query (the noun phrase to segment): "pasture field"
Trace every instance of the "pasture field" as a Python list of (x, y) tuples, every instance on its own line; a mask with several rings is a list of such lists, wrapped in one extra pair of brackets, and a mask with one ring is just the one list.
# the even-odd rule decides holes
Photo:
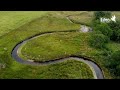
[[(65, 61), (60, 63), (42, 66), (35, 66), (22, 64), (18, 62), (15, 61), (11, 55), (11, 53), (14, 47), (20, 42), (26, 39), (35, 35), (55, 31), (53, 34), (46, 34), (37, 38), (33, 39), (29, 41), (24, 45), (20, 47), (19, 53), (20, 57), (26, 60), (31, 59), (33, 59), (37, 61), (48, 61), (52, 59), (63, 58), (67, 56), (74, 55), (79, 56), (88, 57), (93, 61), (97, 63), (101, 68), (103, 70), (104, 76), (107, 79), (115, 78), (109, 71), (109, 69), (105, 67), (106, 63), (110, 62), (105, 58), (105, 54), (104, 50), (97, 49), (93, 48), (88, 45), (88, 39), (90, 38), (91, 32), (89, 33), (85, 33), (79, 32), (81, 24), (90, 25), (93, 18), (93, 12), (83, 11), (36, 11), (29, 11), (31, 12), (25, 11), (18, 11), (14, 12), (12, 11), (6, 12), (8, 11), (4, 12), (0, 12), (0, 19), (1, 17), (0, 26), (0, 63), (5, 65), (5, 68), (0, 68), (0, 77), (1, 79), (10, 78), (15, 79), (13, 78), (26, 79), (58, 79), (92, 79), (93, 75), (91, 70), (88, 65), (82, 62), (73, 60)], [(113, 52), (119, 49), (120, 49), (120, 43), (111, 42), (107, 44), (107, 47), (113, 51)], [(66, 17), (68, 16), (75, 23), (71, 23)], [(119, 17), (119, 12), (114, 12), (112, 13)], [(71, 31), (73, 32), (68, 32)]]

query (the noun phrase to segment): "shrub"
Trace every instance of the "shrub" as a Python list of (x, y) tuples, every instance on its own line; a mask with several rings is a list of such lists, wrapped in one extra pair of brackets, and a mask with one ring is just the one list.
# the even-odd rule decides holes
[(112, 54), (110, 63), (109, 68), (113, 71), (111, 71), (115, 76), (120, 77), (120, 50), (118, 51), (117, 51)]
[(110, 18), (111, 16), (111, 12), (107, 11), (96, 11), (94, 12), (95, 20), (102, 18), (100, 17), (103, 17)]
[(111, 29), (119, 29), (120, 27), (120, 21), (116, 20), (118, 21), (114, 22), (112, 21), (107, 24), (109, 25)]
[(115, 41), (120, 42), (120, 21), (115, 21), (117, 22), (112, 22), (108, 23), (108, 24), (112, 30), (113, 32), (112, 36), (111, 37), (110, 36), (111, 40)]
[(93, 28), (100, 24), (100, 20), (92, 20), (91, 27), (92, 25), (92, 29)]
[(112, 59), (118, 62), (120, 62), (120, 50), (115, 52), (112, 54)]
[(105, 44), (108, 43), (109, 39), (108, 37), (102, 34), (92, 34), (90, 40), (89, 39), (90, 46), (92, 46), (96, 48), (100, 48), (100, 49), (105, 47)]
[(101, 23), (97, 25), (96, 24), (96, 28), (95, 26), (94, 29), (95, 31), (99, 31), (103, 34), (109, 37), (110, 39), (111, 35), (112, 37), (113, 31), (109, 26), (109, 25), (105, 23)]

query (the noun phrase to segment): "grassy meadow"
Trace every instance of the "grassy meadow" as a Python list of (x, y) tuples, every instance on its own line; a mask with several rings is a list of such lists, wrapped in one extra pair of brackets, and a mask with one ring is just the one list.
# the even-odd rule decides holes
[[(109, 62), (105, 57), (105, 52), (102, 50), (93, 48), (88, 45), (88, 40), (90, 37), (90, 33), (72, 32), (57, 32), (58, 31), (60, 31), (79, 30), (82, 23), (83, 24), (90, 25), (93, 17), (93, 12), (81, 11), (67, 11), (69, 12), (63, 11), (40, 11), (36, 12), (32, 11), (28, 12), (26, 11), (16, 12), (10, 11), (8, 12), (0, 12), (0, 19), (1, 17), (0, 26), (0, 62), (1, 64), (5, 64), (6, 68), (1, 68), (0, 71), (0, 77), (1, 79), (6, 78), (13, 78), (26, 79), (30, 78), (35, 79), (33, 78), (40, 79), (89, 79), (93, 78), (92, 72), (89, 67), (85, 64), (81, 62), (73, 60), (71, 60), (60, 63), (44, 66), (36, 66), (26, 65), (16, 62), (11, 56), (11, 52), (15, 45), (21, 41), (22, 41), (27, 38), (44, 32), (57, 31), (55, 33), (51, 34), (47, 34), (31, 40), (21, 47), (21, 53), (19, 53), (21, 57), (27, 60), (28, 59), (33, 59), (37, 61), (47, 61), (53, 59), (59, 58), (72, 55), (83, 56), (88, 57), (92, 60), (96, 62), (102, 69), (104, 73), (106, 79), (115, 78), (115, 77), (111, 75), (108, 68), (105, 67), (105, 64)], [(120, 43), (111, 42), (107, 44), (107, 47), (113, 51), (120, 49)], [(77, 23), (77, 24), (69, 22), (70, 21), (66, 19), (66, 16), (70, 15), (70, 19)], [(117, 11), (112, 13), (118, 16), (119, 19), (120, 15)]]
[(27, 23), (35, 19), (40, 17), (46, 13), (47, 12), (42, 11), (44, 12), (40, 11), (42, 12), (37, 11), (39, 12), (33, 11), (35, 12), (31, 11), (27, 11), (29, 12), (23, 11), (0, 11), (0, 20), (1, 18), (0, 23), (0, 36), (1, 36), (5, 34), (10, 32), (10, 31), (14, 30)]

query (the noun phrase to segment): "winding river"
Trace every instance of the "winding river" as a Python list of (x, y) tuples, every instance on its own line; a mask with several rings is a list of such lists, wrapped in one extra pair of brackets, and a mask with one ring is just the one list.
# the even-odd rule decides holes
[[(36, 62), (32, 60), (25, 60), (20, 57), (18, 53), (18, 51), (20, 47), (21, 46), (30, 40), (41, 36), (46, 34), (50, 34), (58, 32), (73, 32), (76, 30), (70, 30), (68, 31), (58, 31), (46, 32), (39, 34), (33, 36), (28, 38), (29, 39), (26, 39), (17, 44), (13, 49), (11, 53), (12, 57), (18, 62), (23, 64), (32, 65), (47, 65), (59, 63), (64, 61), (72, 59), (75, 60), (80, 61), (85, 63), (89, 66), (93, 73), (95, 79), (104, 79), (104, 76), (102, 70), (99, 66), (99, 65), (96, 64), (96, 63), (89, 59), (83, 57), (75, 56), (71, 56), (63, 58), (57, 59), (52, 60), (43, 62)], [(67, 19), (69, 19), (68, 17)]]

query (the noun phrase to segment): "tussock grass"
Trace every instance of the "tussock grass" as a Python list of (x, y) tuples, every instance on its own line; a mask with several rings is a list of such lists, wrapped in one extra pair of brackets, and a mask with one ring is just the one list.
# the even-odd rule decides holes
[(32, 59), (38, 61), (46, 61), (54, 59), (57, 59), (63, 57), (69, 56), (71, 55), (82, 54), (89, 52), (90, 53), (93, 49), (88, 46), (87, 41), (89, 37), (88, 33), (72, 32), (61, 32), (57, 33), (47, 34), (43, 36), (41, 36), (39, 37), (31, 40), (24, 45), (21, 51), (21, 56), (27, 60), (28, 59)]
[(92, 79), (94, 78), (91, 70), (87, 64), (86, 66), (86, 64), (79, 61), (72, 60), (68, 60), (60, 63), (54, 64), (53, 64), (45, 66), (35, 66), (25, 65), (14, 62), (11, 66), (11, 67), (8, 68), (1, 72), (0, 70), (0, 78), (21, 79)]
[[(75, 64), (71, 64), (71, 65), (69, 67), (68, 62), (64, 62), (67, 63), (65, 66), (61, 64), (57, 64), (58, 66), (54, 65), (48, 66), (36, 66), (24, 65), (17, 62), (11, 57), (11, 52), (14, 46), (19, 42), (27, 38), (36, 35), (34, 34), (39, 34), (44, 32), (57, 31), (76, 30), (80, 29), (80, 25), (71, 23), (66, 19), (66, 16), (71, 15), (71, 19), (75, 20), (77, 22), (81, 22), (88, 23), (89, 20), (93, 12), (89, 12), (85, 11), (81, 12), (75, 11), (77, 12), (71, 12), (73, 11), (68, 12), (64, 11), (65, 12), (52, 12), (46, 12), (48, 13), (42, 12), (15, 12), (9, 11), (11, 12), (0, 12), (0, 19), (1, 17), (0, 24), (0, 63), (6, 64), (6, 68), (0, 70), (0, 78), (61, 78), (92, 78), (91, 76), (87, 75), (84, 77), (82, 77), (86, 74), (83, 74), (83, 76), (78, 75), (80, 69), (78, 70), (75, 66), (77, 65)], [(107, 63), (106, 59), (105, 61), (105, 56), (103, 56), (104, 51), (97, 49), (90, 48), (87, 44), (87, 39), (89, 38), (89, 34), (82, 34), (75, 32), (77, 33), (57, 33), (53, 35), (46, 35), (46, 36), (50, 36), (50, 38), (45, 38), (45, 36), (39, 38), (38, 37), (39, 40), (43, 39), (45, 39), (45, 41), (42, 40), (40, 44), (39, 44), (40, 40), (39, 42), (35, 40), (34, 42), (39, 45), (42, 45), (43, 49), (39, 47), (39, 49), (43, 50), (44, 53), (40, 53), (43, 54), (47, 52), (45, 48), (51, 49), (49, 48), (47, 44), (50, 44), (50, 45), (53, 50), (52, 54), (58, 55), (57, 52), (59, 51), (61, 55), (59, 57), (70, 54), (81, 55), (89, 57), (97, 63), (103, 69), (105, 76), (105, 78), (113, 78), (106, 67), (105, 68), (105, 63)], [(119, 46), (119, 44), (117, 45), (114, 43), (112, 43), (109, 47), (118, 50), (115, 48)], [(67, 68), (70, 69), (68, 72), (67, 73), (66, 69), (62, 71), (62, 66)], [(72, 70), (70, 67), (72, 65), (76, 68)], [(119, 17), (119, 11), (115, 14)], [(56, 58), (56, 56), (52, 55), (51, 56), (52, 58)], [(26, 54), (29, 53), (29, 50), (26, 50)], [(56, 48), (52, 48), (53, 43)], [(50, 40), (48, 42), (46, 45), (46, 40)], [(41, 58), (36, 55), (35, 58)], [(70, 62), (76, 63), (76, 61), (72, 61)], [(60, 39), (63, 42), (59, 42)], [(61, 47), (59, 49), (57, 45)], [(51, 57), (48, 57), (48, 61), (49, 59)], [(59, 67), (58, 71), (56, 69)], [(60, 72), (62, 74), (59, 74), (59, 70)], [(33, 53), (29, 55), (33, 56), (32, 55)], [(83, 40), (85, 40), (84, 42), (83, 44)], [(66, 54), (64, 53), (66, 50)], [(88, 71), (90, 71), (89, 69), (88, 67)], [(86, 72), (82, 72), (80, 73), (84, 73)], [(30, 42), (27, 43), (30, 44)], [(32, 48), (35, 49), (35, 48), (36, 47)], [(71, 74), (70, 71), (71, 69), (71, 73), (72, 72)], [(62, 73), (65, 72), (65, 74)], [(89, 15), (86, 14), (88, 13)], [(54, 72), (51, 71), (53, 70)]]

